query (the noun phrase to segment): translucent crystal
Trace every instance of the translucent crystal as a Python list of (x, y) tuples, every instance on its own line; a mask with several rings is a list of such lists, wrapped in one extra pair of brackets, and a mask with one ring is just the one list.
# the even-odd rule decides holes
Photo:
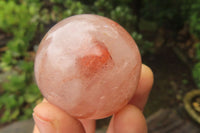
[(133, 95), (138, 83), (141, 66), (141, 58), (136, 44), (130, 35), (117, 23), (107, 18), (95, 15), (76, 15), (63, 20), (51, 28), (40, 43), (36, 56), (35, 63), (35, 76), (37, 84), (43, 95), (49, 102), (57, 106), (73, 116), (79, 118), (84, 118), (97, 119), (106, 117), (116, 112), (128, 103)]

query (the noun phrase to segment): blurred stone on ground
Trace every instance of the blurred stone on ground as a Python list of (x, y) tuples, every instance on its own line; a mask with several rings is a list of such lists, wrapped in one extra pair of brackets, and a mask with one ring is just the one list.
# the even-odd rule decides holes
[(160, 110), (152, 115), (147, 119), (148, 129), (148, 133), (200, 133), (200, 127), (196, 126), (196, 124), (195, 124), (191, 121), (190, 120), (181, 118), (175, 110), (167, 109), (160, 109)]
[(0, 133), (32, 133), (34, 123), (32, 119), (28, 120), (27, 120), (15, 122), (1, 129), (0, 128)]
[[(200, 127), (199, 127), (189, 119), (182, 118), (179, 113), (176, 112), (178, 111), (171, 109), (161, 109), (149, 117), (147, 119), (148, 129), (148, 133), (200, 133)], [(1, 129), (0, 128), (0, 133), (32, 133), (34, 122), (31, 118), (30, 120), (15, 122)], [(106, 132), (106, 128), (101, 128), (96, 131), (96, 133), (104, 133)], [(183, 112), (183, 110), (180, 111)]]
[[(0, 133), (32, 133), (33, 129), (34, 123), (33, 119), (28, 120), (15, 122), (14, 123), (9, 125), (5, 127), (0, 129)], [(95, 132), (98, 133), (104, 133), (106, 132), (106, 128), (101, 128), (103, 129), (99, 129)]]

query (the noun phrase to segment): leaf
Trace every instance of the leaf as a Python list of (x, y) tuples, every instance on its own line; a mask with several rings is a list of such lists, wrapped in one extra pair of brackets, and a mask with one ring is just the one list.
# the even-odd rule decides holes
[(13, 120), (17, 118), (19, 116), (20, 112), (18, 108), (13, 111), (12, 112), (10, 116), (10, 119)]
[(8, 110), (4, 111), (3, 115), (1, 116), (0, 121), (1, 123), (10, 122), (11, 120), (9, 116), (10, 116), (10, 112), (11, 112), (9, 108)]

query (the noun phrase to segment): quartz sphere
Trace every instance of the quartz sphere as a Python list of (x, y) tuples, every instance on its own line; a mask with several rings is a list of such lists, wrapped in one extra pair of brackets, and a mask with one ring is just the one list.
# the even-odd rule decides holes
[(39, 46), (36, 56), (34, 70), (37, 84), (42, 94), (49, 102), (65, 111), (72, 116), (79, 118), (95, 119), (104, 118), (117, 112), (129, 102), (133, 95), (137, 87), (141, 69), (141, 57), (136, 43), (125, 29), (115, 22), (105, 17), (94, 15), (77, 15), (64, 19), (51, 28), (42, 40)]

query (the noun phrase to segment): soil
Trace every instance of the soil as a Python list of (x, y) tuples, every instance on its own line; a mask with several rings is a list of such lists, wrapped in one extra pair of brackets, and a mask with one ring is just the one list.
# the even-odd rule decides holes
[(153, 55), (149, 56), (144, 56), (143, 59), (143, 63), (149, 66), (152, 70), (154, 74), (154, 84), (144, 111), (145, 116), (147, 117), (161, 108), (174, 108), (174, 109), (178, 107), (183, 106), (183, 98), (185, 94), (191, 90), (196, 89), (196, 88), (191, 75), (191, 71), (178, 57), (170, 48), (164, 48), (157, 53)]

